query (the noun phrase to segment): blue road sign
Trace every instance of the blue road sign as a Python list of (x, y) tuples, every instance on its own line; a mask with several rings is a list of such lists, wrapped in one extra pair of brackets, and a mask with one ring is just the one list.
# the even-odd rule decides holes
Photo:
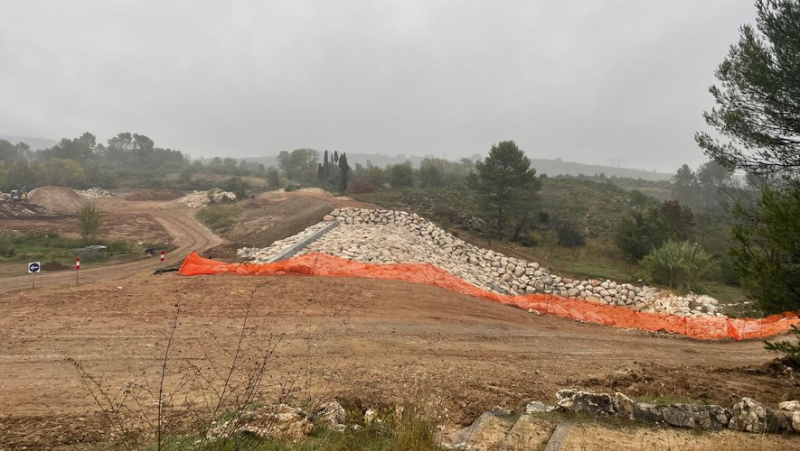
[(41, 266), (39, 262), (32, 262), (28, 264), (28, 273), (31, 274), (35, 274), (40, 272)]

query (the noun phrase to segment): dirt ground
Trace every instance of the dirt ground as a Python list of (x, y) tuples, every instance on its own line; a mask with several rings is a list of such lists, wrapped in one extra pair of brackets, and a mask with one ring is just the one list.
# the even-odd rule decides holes
[[(263, 246), (315, 223), (336, 206), (360, 205), (352, 200), (315, 192), (267, 193), (243, 204), (247, 210), (228, 245), (194, 220), (194, 211), (175, 202), (102, 200), (97, 203), (111, 215), (151, 216), (172, 238), (175, 248), (164, 265), (152, 260), (92, 269), (82, 272), (83, 285), (71, 286), (72, 270), (49, 274), (31, 291), (27, 277), (1, 279), (0, 285), (0, 449), (41, 448), (85, 449), (109, 440), (109, 429), (86, 387), (91, 375), (112, 399), (132, 393), (149, 413), (153, 408), (152, 391), (141, 390), (156, 385), (177, 305), (181, 311), (167, 366), (166, 391), (173, 393), (187, 370), (199, 368), (208, 385), (184, 385), (176, 397), (196, 403), (214, 389), (242, 338), (242, 355), (251, 359), (274, 339), (281, 339), (266, 369), (263, 399), (268, 402), (288, 392), (297, 399), (318, 400), (331, 397), (364, 403), (418, 405), (433, 413), (438, 423), (453, 426), (470, 424), (481, 412), (499, 406), (518, 410), (530, 399), (551, 403), (558, 388), (581, 388), (606, 392), (621, 391), (636, 397), (712, 402), (728, 406), (745, 395), (769, 404), (800, 398), (800, 380), (770, 363), (775, 357), (764, 350), (761, 342), (702, 342), (669, 336), (614, 329), (529, 313), (433, 287), (392, 281), (339, 278), (214, 276), (181, 277), (173, 273), (153, 275), (154, 268), (177, 264), (192, 250), (211, 249), (216, 259), (244, 244)], [(768, 437), (760, 448), (734, 434), (691, 442), (697, 434), (661, 429), (648, 436), (650, 429), (620, 430), (589, 424), (567, 444), (569, 449), (685, 449), (704, 449), (703, 443), (728, 444), (724, 449), (781, 449), (783, 438)], [(46, 228), (66, 227), (66, 218), (42, 225)], [(70, 357), (85, 370), (83, 377), (69, 361)]]
[[(223, 361), (234, 348), (249, 304), (248, 331), (284, 336), (269, 371), (270, 387), (265, 396), (276, 396), (280, 382), (293, 381), (299, 393), (365, 400), (376, 403), (421, 405), (438, 415), (443, 424), (465, 424), (495, 405), (517, 410), (530, 399), (551, 402), (557, 389), (569, 387), (628, 391), (631, 395), (669, 393), (676, 386), (685, 398), (728, 405), (745, 395), (770, 404), (800, 397), (800, 385), (796, 379), (758, 372), (772, 357), (759, 342), (705, 342), (613, 329), (529, 313), (433, 287), (367, 279), (221, 276), (183, 277), (172, 274), (73, 288), (7, 293), (0, 302), (0, 424), (0, 442), (17, 446), (38, 442), (74, 443), (92, 439), (89, 417), (98, 410), (67, 358), (74, 358), (115, 394), (131, 381), (158, 372), (176, 303), (182, 310), (172, 352), (182, 361)], [(636, 386), (612, 382), (632, 377), (648, 381)]]
[[(99, 235), (103, 237), (152, 244), (162, 243), (167, 250), (166, 260), (163, 264), (156, 258), (141, 256), (129, 262), (81, 270), (80, 279), (84, 283), (98, 281), (123, 280), (141, 273), (151, 273), (156, 269), (177, 265), (193, 250), (202, 251), (225, 242), (195, 220), (196, 210), (173, 201), (126, 201), (118, 197), (97, 199), (95, 203), (104, 214), (104, 224)], [(77, 230), (77, 219), (70, 215), (2, 219), (2, 228), (16, 229), (28, 232), (49, 231), (59, 233), (72, 233)], [(0, 265), (0, 293), (29, 288), (31, 281), (19, 263)], [(75, 276), (70, 270), (37, 274), (36, 286), (42, 288), (74, 284)]]

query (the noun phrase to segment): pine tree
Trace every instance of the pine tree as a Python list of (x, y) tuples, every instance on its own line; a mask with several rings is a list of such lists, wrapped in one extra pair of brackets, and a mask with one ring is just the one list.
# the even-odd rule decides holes
[(477, 174), (472, 174), (470, 178), (471, 184), (475, 190), (484, 209), (491, 216), (495, 226), (496, 237), (501, 238), (511, 219), (518, 221), (516, 229), (521, 229), (519, 221), (527, 221), (537, 200), (536, 193), (541, 186), (541, 180), (536, 177), (536, 170), (530, 167), (530, 161), (513, 141), (505, 141), (491, 147), (489, 155), (483, 162), (476, 163)]

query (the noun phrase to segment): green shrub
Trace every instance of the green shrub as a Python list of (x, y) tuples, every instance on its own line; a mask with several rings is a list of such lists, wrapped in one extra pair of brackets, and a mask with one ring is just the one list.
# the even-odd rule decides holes
[(697, 284), (707, 276), (716, 266), (715, 260), (703, 250), (700, 245), (686, 241), (678, 241), (668, 240), (660, 248), (655, 249), (645, 256), (641, 263), (643, 267), (654, 281), (680, 290), (689, 290), (698, 288)]
[(228, 231), (233, 228), (243, 212), (242, 208), (235, 204), (212, 204), (198, 211), (197, 218), (212, 230), (216, 232), (223, 233)]
[(556, 232), (558, 235), (558, 245), (565, 247), (581, 247), (585, 246), (585, 239), (577, 229), (575, 225), (567, 222), (560, 222), (556, 228)]
[(14, 244), (14, 242), (10, 236), (2, 234), (0, 234), (0, 256), (10, 258), (16, 256), (16, 250)]
[(378, 190), (377, 186), (362, 178), (359, 178), (349, 183), (348, 188), (348, 193), (353, 194), (359, 194), (372, 193)]

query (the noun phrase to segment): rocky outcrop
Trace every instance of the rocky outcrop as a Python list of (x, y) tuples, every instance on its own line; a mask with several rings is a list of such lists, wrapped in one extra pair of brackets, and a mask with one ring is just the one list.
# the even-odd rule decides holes
[(791, 426), (795, 433), (800, 433), (800, 401), (790, 401), (784, 402), (779, 404), (779, 410), (781, 414), (785, 417), (787, 421)]
[(732, 416), (729, 426), (732, 429), (737, 431), (757, 433), (770, 432), (783, 432), (792, 431), (792, 426), (783, 414), (756, 401), (750, 398), (745, 397), (738, 403), (734, 405)]
[(615, 393), (614, 402), (618, 415), (626, 419), (648, 423), (661, 422), (676, 427), (705, 430), (720, 430), (726, 428), (731, 418), (730, 410), (719, 406), (711, 405), (693, 405), (683, 404), (661, 405), (634, 401), (622, 393)]
[(566, 389), (557, 391), (555, 406), (557, 410), (566, 412), (587, 414), (595, 416), (602, 416), (606, 417), (615, 415), (618, 412), (611, 396), (607, 394), (599, 393), (593, 393)]
[(335, 430), (344, 431), (346, 427), (345, 423), (347, 418), (346, 410), (336, 401), (321, 404), (317, 410), (315, 417), (317, 421)]
[(800, 402), (794, 401), (782, 403), (777, 411), (749, 398), (744, 398), (731, 409), (714, 405), (703, 405), (681, 404), (661, 405), (635, 401), (622, 393), (616, 393), (612, 396), (607, 394), (586, 392), (575, 390), (559, 390), (556, 394), (556, 409), (560, 411), (606, 417), (615, 416), (630, 420), (651, 423), (661, 423), (676, 427), (703, 430), (721, 430), (727, 428), (740, 432), (763, 433), (800, 432)]
[(213, 202), (232, 201), (236, 201), (236, 194), (231, 192), (224, 191), (218, 188), (207, 191), (194, 191), (187, 195), (176, 200), (178, 202), (185, 204), (191, 208), (197, 209), (202, 208)]
[(300, 409), (283, 404), (279, 404), (259, 408), (240, 417), (220, 424), (210, 430), (209, 434), (210, 438), (221, 437), (227, 437), (234, 433), (247, 433), (263, 438), (267, 438), (280, 441), (289, 440), (299, 440), (310, 434), (314, 427), (307, 414)]

